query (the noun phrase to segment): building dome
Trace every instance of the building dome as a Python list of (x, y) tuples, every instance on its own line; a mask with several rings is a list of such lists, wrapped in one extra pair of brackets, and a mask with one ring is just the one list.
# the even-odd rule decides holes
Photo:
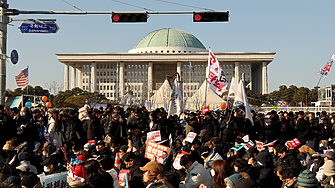
[(207, 51), (204, 45), (193, 35), (185, 31), (179, 29), (169, 28), (165, 28), (156, 30), (148, 34), (141, 39), (129, 53), (181, 53), (198, 52), (202, 52)]

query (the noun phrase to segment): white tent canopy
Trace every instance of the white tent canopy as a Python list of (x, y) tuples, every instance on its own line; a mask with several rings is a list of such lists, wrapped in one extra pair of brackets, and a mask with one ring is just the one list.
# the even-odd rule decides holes
[(171, 87), (168, 80), (165, 80), (161, 87), (160, 87), (150, 99), (149, 101), (146, 101), (146, 108), (149, 109), (153, 110), (156, 108), (164, 107), (167, 111), (168, 104), (171, 97), (172, 88)]
[[(225, 102), (224, 101), (221, 97), (216, 94), (213, 90), (209, 89), (208, 85), (206, 84), (206, 80), (205, 80), (197, 92), (190, 98), (186, 101), (185, 106), (186, 104), (185, 109), (194, 110), (200, 110), (202, 106), (203, 107), (209, 105), (209, 106), (211, 110), (215, 110), (216, 108), (220, 107), (221, 103)], [(206, 100), (206, 105), (205, 103)], [(207, 88), (207, 92), (206, 90)]]

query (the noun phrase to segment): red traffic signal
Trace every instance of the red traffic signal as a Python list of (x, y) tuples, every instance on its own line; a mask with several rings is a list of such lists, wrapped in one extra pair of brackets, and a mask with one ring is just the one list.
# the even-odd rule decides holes
[(228, 11), (224, 11), (222, 12), (193, 12), (193, 22), (225, 22), (229, 21), (229, 13)]
[(147, 13), (113, 13), (111, 19), (112, 17), (112, 22), (143, 22), (147, 22), (147, 17), (148, 19)]

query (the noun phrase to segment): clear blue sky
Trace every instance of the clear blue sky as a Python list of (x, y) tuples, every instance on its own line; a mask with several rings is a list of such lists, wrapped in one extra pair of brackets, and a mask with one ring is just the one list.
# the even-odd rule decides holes
[[(7, 61), (7, 88), (16, 89), (14, 77), (29, 64), (29, 84), (33, 86), (39, 85), (45, 88), (45, 83), (57, 82), (63, 85), (64, 71), (64, 65), (57, 61), (55, 53), (68, 52), (84, 53), (89, 52), (128, 52), (144, 36), (153, 30), (170, 27), (184, 30), (196, 36), (206, 47), (210, 47), (215, 52), (246, 52), (273, 51), (277, 52), (274, 60), (268, 67), (269, 92), (277, 89), (281, 84), (303, 86), (311, 88), (315, 86), (320, 77), (314, 73), (325, 64), (335, 50), (334, 45), (334, 16), (335, 1), (328, 0), (320, 1), (252, 1), (248, 0), (232, 1), (213, 0), (209, 1), (191, 0), (180, 1), (170, 0), (175, 2), (222, 11), (230, 10), (230, 21), (226, 23), (192, 23), (192, 15), (151, 15), (146, 24), (112, 24), (110, 15), (27, 15), (13, 16), (13, 18), (55, 18), (60, 28), (59, 32), (54, 35), (21, 34), (18, 29), (20, 22), (12, 22), (13, 26), (8, 26), (7, 55), (13, 49), (17, 49), (19, 53), (19, 63), (14, 65)], [(77, 10), (60, 0), (35, 0), (31, 1), (23, 0), (8, 1), (9, 7), (21, 10)], [(81, 0), (65, 0), (85, 11), (144, 11), (144, 10), (108, 0), (91, 1)], [(151, 0), (122, 0), (125, 2), (157, 11), (204, 11), (200, 9), (179, 6)], [(335, 70), (332, 70), (328, 76), (321, 81), (321, 86), (334, 83), (335, 75)]]

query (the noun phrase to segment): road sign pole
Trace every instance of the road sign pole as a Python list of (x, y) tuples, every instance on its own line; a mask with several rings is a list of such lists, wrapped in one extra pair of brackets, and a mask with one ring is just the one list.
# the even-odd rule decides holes
[[(8, 54), (6, 52), (7, 32), (8, 17), (5, 13), (6, 8), (7, 10), (7, 0), (0, 0), (0, 45), (0, 54)], [(6, 55), (5, 56), (1, 56), (0, 63), (0, 104), (3, 105), (5, 104), (5, 100), (6, 82)]]

